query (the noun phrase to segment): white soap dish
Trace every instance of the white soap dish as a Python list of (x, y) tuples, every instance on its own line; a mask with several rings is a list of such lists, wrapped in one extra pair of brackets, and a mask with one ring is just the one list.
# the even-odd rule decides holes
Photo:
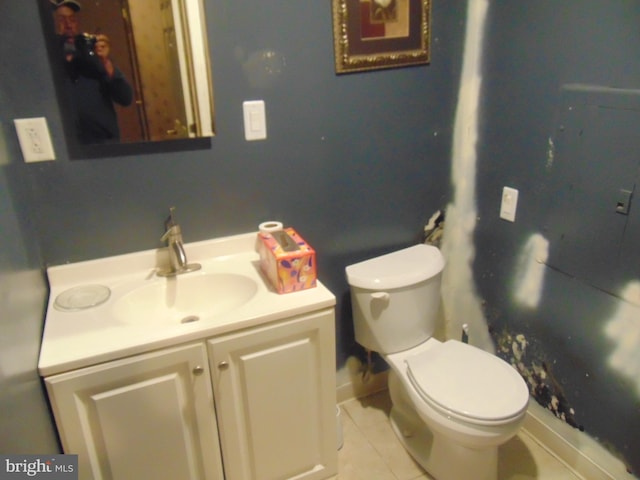
[(64, 291), (57, 296), (54, 303), (55, 308), (62, 311), (75, 311), (89, 309), (101, 305), (109, 299), (111, 291), (108, 287), (101, 285), (86, 285), (82, 286), (74, 287)]

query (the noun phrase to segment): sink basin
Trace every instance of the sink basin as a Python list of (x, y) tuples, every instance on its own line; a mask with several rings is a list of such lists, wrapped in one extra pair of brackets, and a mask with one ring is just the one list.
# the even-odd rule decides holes
[(257, 293), (257, 284), (253, 279), (243, 275), (227, 273), (194, 273), (165, 278), (156, 278), (152, 284), (139, 287), (117, 299), (113, 307), (113, 314), (118, 321), (133, 324), (147, 323), (152, 324), (171, 322), (180, 323), (188, 323), (213, 317), (229, 312), (247, 303)]
[(44, 377), (184, 343), (190, 341), (201, 340), (335, 306), (335, 297), (319, 282), (316, 288), (284, 295), (277, 294), (260, 271), (255, 232), (243, 234), (206, 240), (185, 245), (190, 261), (201, 264), (201, 270), (166, 278), (157, 276), (158, 269), (166, 264), (166, 252), (154, 249), (46, 268), (51, 291), (38, 364), (39, 373)]

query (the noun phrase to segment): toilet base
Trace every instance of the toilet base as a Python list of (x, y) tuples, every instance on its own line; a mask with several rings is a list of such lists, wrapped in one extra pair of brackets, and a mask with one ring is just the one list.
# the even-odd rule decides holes
[(493, 446), (480, 449), (469, 448), (453, 442), (439, 433), (430, 430), (424, 422), (407, 403), (408, 399), (395, 375), (390, 375), (389, 387), (393, 404), (390, 416), (390, 421), (393, 429), (402, 444), (415, 460), (431, 475), (437, 480), (459, 480), (463, 479), (486, 480), (497, 480), (498, 454), (498, 446)]

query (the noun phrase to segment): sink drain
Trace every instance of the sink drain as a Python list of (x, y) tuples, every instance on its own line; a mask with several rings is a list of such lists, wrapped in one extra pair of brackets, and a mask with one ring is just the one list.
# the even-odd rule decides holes
[(195, 322), (200, 320), (200, 317), (195, 315), (189, 315), (191, 316), (184, 317), (181, 321), (182, 324)]

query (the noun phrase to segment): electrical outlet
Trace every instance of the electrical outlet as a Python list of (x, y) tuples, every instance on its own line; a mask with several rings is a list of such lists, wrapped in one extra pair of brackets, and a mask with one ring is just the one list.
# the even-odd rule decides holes
[(503, 189), (501, 205), (500, 212), (500, 218), (511, 222), (515, 222), (519, 194), (518, 190), (510, 187), (505, 186)]
[(14, 119), (14, 123), (25, 162), (34, 162), (55, 160), (55, 156), (46, 120), (43, 116), (35, 118)]

